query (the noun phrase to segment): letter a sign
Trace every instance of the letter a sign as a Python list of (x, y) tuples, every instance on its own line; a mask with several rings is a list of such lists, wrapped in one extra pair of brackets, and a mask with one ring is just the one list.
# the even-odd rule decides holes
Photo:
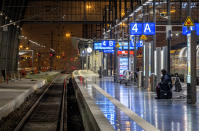
[(130, 35), (155, 35), (155, 23), (130, 23)]
[(143, 26), (143, 35), (155, 35), (155, 23), (144, 23)]

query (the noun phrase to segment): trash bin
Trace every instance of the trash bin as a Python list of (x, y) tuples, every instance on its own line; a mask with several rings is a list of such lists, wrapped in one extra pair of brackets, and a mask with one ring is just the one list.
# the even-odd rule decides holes
[(150, 77), (150, 84), (149, 82), (151, 90), (151, 91), (155, 91), (156, 83), (156, 77), (154, 73), (152, 73)]
[(140, 71), (138, 73), (138, 87), (143, 87), (143, 73), (144, 72)]

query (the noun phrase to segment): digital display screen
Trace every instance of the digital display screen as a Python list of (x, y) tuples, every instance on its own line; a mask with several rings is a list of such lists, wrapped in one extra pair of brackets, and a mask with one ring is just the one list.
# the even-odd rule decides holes
[(128, 70), (128, 58), (126, 57), (120, 57), (119, 70), (120, 76), (123, 76), (124, 71), (127, 70)]

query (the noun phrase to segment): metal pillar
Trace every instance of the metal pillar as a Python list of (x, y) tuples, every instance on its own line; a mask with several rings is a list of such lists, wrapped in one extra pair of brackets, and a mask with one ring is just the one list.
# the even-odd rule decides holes
[(121, 20), (122, 19), (121, 8), (121, 0), (119, 0), (119, 19)]
[(32, 73), (34, 73), (34, 50), (32, 50)]
[(104, 19), (105, 29), (105, 33), (107, 30), (107, 15), (108, 11), (107, 13), (107, 7), (105, 5), (104, 14)]
[[(167, 33), (168, 34), (167, 37), (167, 44), (168, 48), (167, 57), (167, 71), (170, 75), (170, 56), (171, 42), (171, 29), (169, 29)], [(167, 12), (168, 18), (167, 25), (170, 26), (171, 26), (171, 22), (170, 9), (170, 0), (167, 0)]]
[(128, 70), (130, 71), (131, 68), (129, 67), (131, 66), (130, 61), (130, 34), (128, 33), (130, 33), (129, 29), (130, 31), (129, 25), (130, 27), (129, 20), (129, 16), (127, 22), (127, 27), (128, 41)]
[(134, 7), (133, 8), (134, 0), (132, 0), (130, 1), (131, 11), (133, 11)]
[[(86, 15), (86, 1), (88, 0), (84, 0), (84, 20), (85, 22), (87, 18)], [(72, 8), (71, 7), (71, 9), (72, 9)]]
[(38, 55), (38, 72), (40, 72), (41, 68), (41, 56)]
[[(9, 26), (8, 28), (7, 26), (8, 30), (4, 32), (3, 40), (4, 38), (3, 45), (4, 43), (3, 51), (1, 52), (5, 52), (3, 54), (4, 61), (3, 59), (4, 63), (3, 61), (4, 65), (3, 64), (6, 73), (6, 77), (4, 78), (7, 78), (8, 73), (7, 75), (8, 69), (8, 53), (9, 49), (8, 51), (9, 45), (9, 41), (8, 43), (9, 39), (9, 34), (10, 36), (9, 31)], [(8, 20), (5, 20), (5, 24), (9, 23), (8, 22)]]
[[(117, 79), (118, 69), (118, 59), (117, 55), (118, 49), (119, 48), (115, 47), (114, 52), (114, 82), (117, 82), (118, 77)], [(116, 29), (117, 28), (114, 29), (115, 37), (116, 42), (118, 42), (118, 35)]]
[(15, 42), (14, 44), (16, 34), (15, 30), (13, 26), (11, 26), (11, 33), (10, 37), (11, 35), (10, 40), (10, 47), (9, 60), (9, 70), (10, 74), (14, 74), (13, 65), (13, 61), (14, 61), (13, 57), (15, 54), (14, 55), (15, 50), (14, 52), (15, 47), (14, 49), (15, 46)]
[[(118, 49), (115, 47), (114, 54), (114, 82), (117, 82), (118, 66), (118, 62), (117, 53)], [(115, 24), (117, 24), (117, 0), (114, 0), (115, 14)], [(118, 42), (118, 37), (116, 26), (114, 29), (114, 33), (116, 42)]]
[(136, 67), (137, 69), (137, 56), (136, 45), (137, 41), (139, 41), (138, 37), (136, 35), (134, 38), (134, 69), (133, 67), (134, 70), (132, 71), (136, 72), (137, 71)]
[(125, 13), (125, 17), (127, 14), (127, 0), (123, 1), (126, 3), (124, 3)]
[[(2, 74), (3, 72), (2, 73), (3, 67), (3, 63), (2, 54), (3, 48), (2, 50), (3, 42), (3, 33), (4, 32), (0, 31), (0, 76), (4, 74)], [(3, 23), (3, 18), (4, 17), (0, 16), (0, 25), (4, 24)]]
[[(50, 71), (52, 71), (53, 67), (53, 59), (54, 55), (52, 56), (50, 56)], [(53, 32), (51, 32), (51, 47), (53, 50)]]
[[(134, 53), (133, 64), (134, 64), (133, 68), (133, 72), (137, 71), (136, 70), (137, 60), (136, 48), (137, 36), (134, 36)], [(136, 19), (136, 12), (134, 15), (134, 23)], [(144, 18), (144, 17), (143, 16), (143, 18)], [(138, 37), (139, 37), (139, 36), (138, 35)]]
[[(152, 46), (151, 49), (152, 47), (151, 55), (152, 59), (151, 57), (151, 73), (154, 73), (155, 72), (154, 65), (154, 53), (156, 46), (156, 35), (157, 34), (153, 35), (153, 42), (151, 46)], [(153, 21), (156, 25), (156, 7), (155, 2), (156, 4), (156, 0), (153, 0)]]
[(114, 1), (115, 11), (115, 22), (116, 24), (117, 16), (117, 0)]
[[(188, 71), (187, 80), (187, 103), (190, 104), (195, 104), (197, 99), (196, 81), (196, 41), (197, 43), (196, 38), (196, 34), (194, 30), (192, 33), (187, 35), (187, 67)], [(189, 0), (188, 3), (188, 16), (192, 17), (191, 16), (191, 0)]]

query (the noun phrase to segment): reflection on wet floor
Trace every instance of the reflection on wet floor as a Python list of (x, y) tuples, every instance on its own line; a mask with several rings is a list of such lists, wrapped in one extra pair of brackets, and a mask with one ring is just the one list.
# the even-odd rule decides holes
[(199, 129), (199, 106), (195, 106), (187, 105), (185, 100), (178, 101), (166, 100), (157, 100), (153, 98), (155, 94), (138, 88), (134, 86), (128, 86), (122, 85), (118, 83), (113, 83), (112, 79), (111, 79), (105, 78), (107, 79), (100, 80), (97, 84), (108, 93), (113, 97), (120, 101), (120, 102), (133, 111), (141, 117), (146, 120), (153, 125), (158, 128), (162, 131), (191, 131), (191, 130), (195, 131)]
[[(113, 97), (118, 100), (124, 105), (130, 109), (144, 119), (162, 131), (197, 131), (199, 128), (199, 104), (195, 105), (186, 105), (186, 99), (178, 100), (158, 100), (154, 99), (155, 95), (154, 93), (138, 88), (135, 86), (126, 86), (122, 84), (116, 83), (113, 82), (112, 78), (103, 78), (105, 79), (97, 80), (96, 83), (99, 86)], [(136, 130), (143, 130), (126, 115), (115, 106), (104, 96), (97, 91), (92, 86), (88, 84), (87, 88), (89, 93), (96, 101), (96, 103), (110, 122), (114, 127), (116, 129), (133, 131)]]
[(87, 89), (89, 93), (94, 99), (96, 103), (105, 116), (109, 121), (114, 128), (115, 130), (128, 131), (143, 131), (143, 129), (139, 126), (124, 113), (121, 111), (113, 104), (104, 96), (98, 92), (95, 88), (92, 88), (92, 86), (87, 86)]

